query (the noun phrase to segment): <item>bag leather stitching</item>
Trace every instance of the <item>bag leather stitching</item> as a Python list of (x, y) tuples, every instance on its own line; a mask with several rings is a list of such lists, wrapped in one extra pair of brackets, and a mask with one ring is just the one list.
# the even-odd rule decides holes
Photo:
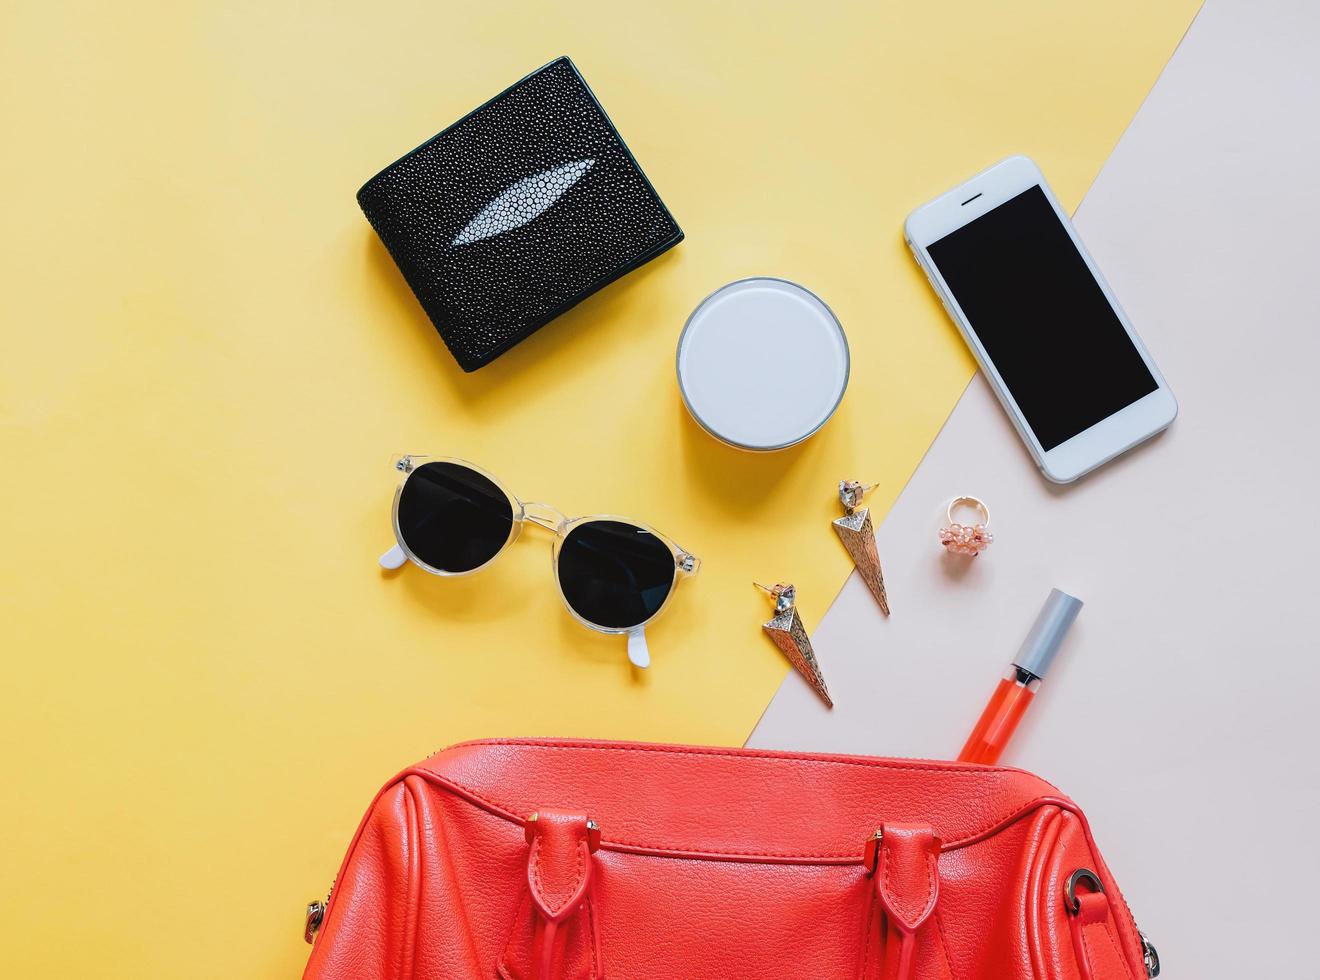
[[(1132, 974), (1126, 959), (1119, 948), (1109, 928), (1107, 919), (1105, 924), (1101, 924), (1100, 930), (1107, 939), (1128, 980), (1132, 980)], [(1089, 926), (1081, 929), (1082, 940), (1089, 960), (1094, 964), (1094, 958), (1091, 952), (1091, 946), (1088, 934), (1091, 930)]]
[(588, 931), (586, 939), (591, 966), (590, 978), (594, 980), (600, 975), (596, 958), (596, 926), (593, 905), (590, 898), (586, 898), (583, 903)]
[(559, 898), (557, 893), (546, 889), (541, 873), (540, 855), (542, 842), (539, 836), (533, 843), (530, 861), (537, 890), (545, 901), (545, 906), (552, 916), (558, 916), (577, 889), (577, 884), (581, 881), (584, 871), (584, 854), (586, 850), (586, 844), (579, 844), (575, 849), (577, 853), (577, 864), (573, 887)]
[(1107, 920), (1106, 924), (1103, 929), (1104, 934), (1108, 940), (1124, 970), (1125, 975), (1132, 980), (1132, 974), (1126, 958), (1119, 947), (1112, 933)]
[(874, 944), (875, 920), (875, 913), (879, 903), (874, 895), (871, 895), (868, 904), (866, 919), (862, 969), (862, 980), (868, 980), (870, 973), (871, 951)]
[(892, 862), (889, 858), (888, 853), (882, 842), (881, 851), (881, 858), (884, 869), (883, 876), (884, 888), (891, 904), (908, 920), (915, 923), (918, 919), (927, 914), (930, 907), (933, 903), (933, 897), (935, 885), (934, 878), (935, 859), (928, 854), (926, 859), (927, 881), (926, 897), (918, 907), (918, 914), (913, 914), (900, 903), (891, 887), (892, 873)]
[[(503, 980), (517, 980), (509, 964), (516, 959), (516, 947), (519, 937), (519, 927), (528, 917), (537, 914), (531, 910), (534, 900), (529, 888), (522, 896), (516, 908), (513, 924), (496, 966), (497, 976)], [(589, 930), (586, 937), (591, 965), (590, 980), (599, 980), (601, 973), (596, 956), (596, 949), (594, 941), (596, 926), (594, 906), (589, 897), (584, 899), (582, 906)]]
[(950, 980), (957, 980), (953, 964), (953, 959), (949, 952), (940, 910), (937, 906), (933, 914), (933, 922), (939, 941), (939, 948), (944, 960), (946, 974)]
[[(499, 739), (464, 741), (448, 748), (455, 749), (473, 746), (523, 746), (559, 750), (625, 752), (682, 755), (736, 760), (752, 758), (795, 762), (810, 765), (841, 765), (868, 768), (881, 768), (896, 771), (941, 773), (949, 775), (979, 777), (988, 772), (1019, 774), (1024, 771), (1010, 767), (970, 766), (955, 764), (900, 762), (891, 760), (820, 756), (759, 750), (742, 750), (731, 752), (687, 746), (611, 745), (586, 742), (548, 742), (535, 740)], [(1026, 773), (1058, 794), (1063, 795), (1058, 788), (1032, 773)]]
[(533, 901), (529, 888), (522, 896), (516, 908), (514, 922), (497, 966), (497, 972), (503, 980), (515, 980), (514, 974), (508, 965), (514, 958), (515, 942), (518, 937), (519, 928), (526, 917), (533, 914), (530, 909)]
[[(673, 846), (630, 841), (618, 838), (602, 838), (600, 847), (607, 850), (626, 848), (695, 860), (718, 860), (721, 855), (752, 858), (800, 860), (826, 860), (849, 864), (861, 863), (861, 858), (854, 852), (838, 853), (834, 852), (818, 853), (751, 851), (728, 849), (715, 853), (688, 851)], [(968, 835), (944, 844), (942, 850), (949, 851), (976, 843), (991, 832), (1008, 826), (1030, 812), (1043, 806), (1073, 806), (1070, 801), (1048, 798), (1038, 798), (1027, 803), (1003, 817)], [(471, 788), (433, 770), (419, 767), (413, 771), (484, 804), (489, 811), (513, 823), (522, 823), (521, 819), (502, 805)]]
[(402, 787), (405, 816), (404, 855), (408, 909), (404, 924), (404, 942), (400, 951), (398, 974), (402, 980), (412, 980), (414, 970), (416, 929), (420, 902), (420, 875), (414, 865), (419, 861), (420, 832), (417, 823), (416, 802), (412, 790), (405, 779)]
[[(1125, 917), (1122, 923), (1111, 917), (1112, 928), (1117, 931), (1117, 940), (1121, 949), (1129, 949), (1128, 944), (1131, 943), (1131, 954), (1125, 953), (1123, 958), (1125, 963), (1131, 963), (1133, 955), (1139, 966), (1137, 977), (1144, 973), (1144, 958), (1139, 939), (1139, 929), (1125, 897), (1114, 883), (1107, 895), (1111, 908), (1120, 907)], [(1086, 821), (1081, 814), (1068, 814), (1072, 818), (1078, 820), (1095, 862), (1095, 868), (1103, 878), (1109, 878), (1112, 882), (1112, 877), (1091, 835)], [(1128, 927), (1125, 933), (1124, 924)]]
[(1084, 964), (1087, 974), (1093, 975), (1094, 972), (1090, 965), (1095, 961), (1091, 951), (1089, 942), (1086, 934), (1087, 930), (1083, 928), (1080, 932), (1084, 951), (1088, 962)]
[[(1115, 941), (1110, 925), (1113, 915), (1109, 915), (1102, 927), (1102, 931), (1109, 941), (1128, 980), (1134, 980), (1127, 958)], [(1094, 962), (1088, 937), (1089, 927), (1084, 927), (1080, 930), (1084, 948), (1089, 962)], [(1066, 841), (1060, 846), (1060, 860), (1066, 865), (1065, 855), (1069, 846), (1070, 842)], [(1106, 896), (1106, 902), (1112, 909), (1112, 905)], [(1065, 819), (1060, 814), (1060, 820)]]
[[(1048, 892), (1048, 886), (1036, 887), (1046, 873), (1048, 863), (1060, 831), (1059, 825), (1060, 811), (1050, 807), (1044, 809), (1038, 820), (1032, 846), (1033, 850), (1027, 868), (1027, 887), (1023, 897), (1023, 915), (1027, 932), (1029, 965), (1033, 975), (1048, 979), (1050, 973), (1041, 948), (1042, 929), (1054, 930), (1042, 922), (1041, 895)], [(1061, 973), (1061, 968), (1052, 972)]]

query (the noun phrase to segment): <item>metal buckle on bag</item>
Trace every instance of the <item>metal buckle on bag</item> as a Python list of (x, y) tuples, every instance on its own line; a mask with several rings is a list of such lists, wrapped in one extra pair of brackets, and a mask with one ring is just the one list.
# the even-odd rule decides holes
[[(1076, 893), (1078, 884), (1085, 882), (1097, 893), (1105, 894), (1104, 886), (1095, 873), (1089, 869), (1083, 868), (1074, 871), (1067, 879), (1064, 890), (1065, 907), (1069, 914), (1075, 916), (1079, 914), (1081, 906)], [(1137, 929), (1141, 945), (1144, 964), (1148, 980), (1158, 977), (1160, 973), (1160, 961), (1158, 951), (1142, 931)]]
[(1100, 894), (1105, 894), (1104, 886), (1095, 873), (1089, 869), (1079, 868), (1073, 872), (1067, 879), (1064, 890), (1065, 907), (1069, 913), (1074, 916), (1078, 915), (1081, 909), (1080, 902), (1076, 895), (1077, 885), (1082, 882), (1089, 884), (1094, 891)]

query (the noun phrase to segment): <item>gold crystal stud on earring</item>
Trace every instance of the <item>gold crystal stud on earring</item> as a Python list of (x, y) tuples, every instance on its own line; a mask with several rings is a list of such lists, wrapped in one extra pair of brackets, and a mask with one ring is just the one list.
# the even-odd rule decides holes
[(832, 708), (833, 704), (822, 675), (809, 638), (795, 604), (795, 587), (790, 584), (780, 584), (770, 587), (753, 582), (756, 587), (770, 594), (775, 601), (775, 615), (771, 620), (763, 624), (762, 628), (786, 656), (794, 667), (807, 681), (828, 707)]
[(842, 480), (839, 484), (839, 496), (846, 512), (845, 516), (834, 520), (832, 525), (851, 557), (863, 580), (886, 616), (890, 614), (889, 606), (877, 549), (875, 534), (869, 513), (869, 508), (859, 506), (863, 495), (873, 489), (875, 484), (865, 486), (855, 481)]

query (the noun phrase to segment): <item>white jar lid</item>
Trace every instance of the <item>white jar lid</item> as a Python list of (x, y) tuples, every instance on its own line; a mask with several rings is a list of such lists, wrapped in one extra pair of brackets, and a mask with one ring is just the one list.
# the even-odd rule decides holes
[(677, 352), (677, 375), (684, 402), (695, 420), (713, 436), (733, 446), (754, 451), (771, 451), (794, 445), (815, 433), (835, 412), (847, 387), (850, 365), (848, 342), (838, 319), (819, 297), (798, 284), (777, 278), (757, 277), (734, 281), (708, 296), (690, 315), (680, 337)]

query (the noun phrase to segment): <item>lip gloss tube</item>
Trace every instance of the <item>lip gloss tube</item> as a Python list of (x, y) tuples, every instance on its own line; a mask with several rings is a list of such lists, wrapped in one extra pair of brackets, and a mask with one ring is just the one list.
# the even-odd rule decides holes
[(958, 761), (992, 765), (997, 762), (1033, 699), (1068, 630), (1082, 607), (1082, 601), (1057, 589), (1052, 589), (1041, 611), (1014, 659), (1010, 664), (958, 757)]

